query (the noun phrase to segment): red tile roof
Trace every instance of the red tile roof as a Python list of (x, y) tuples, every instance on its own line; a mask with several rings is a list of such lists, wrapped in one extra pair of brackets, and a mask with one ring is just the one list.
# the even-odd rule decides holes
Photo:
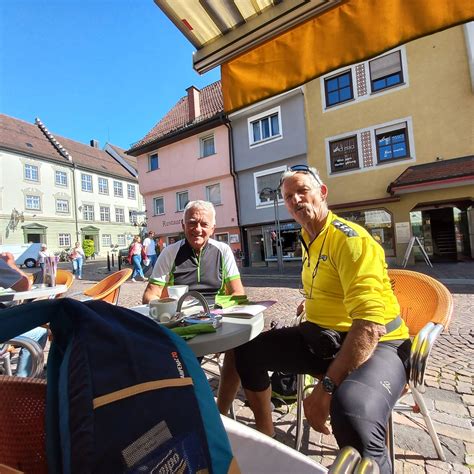
[(221, 82), (218, 81), (203, 88), (200, 92), (200, 109), (201, 113), (191, 124), (188, 120), (189, 115), (188, 100), (187, 96), (182, 97), (168, 113), (139, 141), (133, 145), (130, 151), (134, 150), (159, 139), (163, 138), (172, 133), (181, 130), (185, 130), (213, 117), (223, 113), (223, 100)]
[[(59, 162), (70, 166), (70, 162), (60, 154), (43, 132), (36, 124), (31, 124), (15, 118), (0, 114), (0, 147), (30, 155), (34, 155)], [(136, 179), (120, 164), (107, 153), (103, 150), (86, 145), (52, 133), (56, 139), (67, 151), (72, 157), (73, 162), (80, 168), (85, 168), (100, 173), (106, 173), (111, 175), (136, 181)]]
[(397, 189), (407, 187), (413, 187), (434, 182), (458, 179), (461, 180), (470, 178), (474, 180), (474, 155), (457, 158), (442, 160), (409, 167), (388, 186), (387, 192), (394, 193)]

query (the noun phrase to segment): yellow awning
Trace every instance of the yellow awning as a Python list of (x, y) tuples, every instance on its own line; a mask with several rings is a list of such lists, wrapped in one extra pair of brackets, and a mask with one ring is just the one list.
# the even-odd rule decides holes
[(225, 111), (229, 113), (253, 103), (289, 90), (335, 69), (373, 57), (404, 43), (474, 19), (474, 0), (345, 0), (334, 7), (253, 49), (222, 64), (222, 82)]

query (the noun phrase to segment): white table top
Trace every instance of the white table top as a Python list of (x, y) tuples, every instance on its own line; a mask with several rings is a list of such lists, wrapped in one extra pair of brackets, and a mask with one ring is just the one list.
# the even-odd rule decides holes
[(46, 287), (38, 285), (34, 285), (31, 289), (27, 291), (17, 292), (13, 290), (7, 290), (0, 292), (0, 301), (13, 301), (33, 299), (54, 296), (58, 294), (65, 293), (68, 289), (66, 285), (57, 285), (53, 287)]
[[(186, 342), (197, 357), (218, 352), (224, 352), (239, 346), (251, 340), (263, 331), (264, 323), (263, 312), (259, 314), (250, 318), (223, 317), (221, 327), (217, 328), (216, 333), (208, 333), (198, 335)], [(142, 305), (129, 308), (143, 315), (148, 316), (149, 309), (148, 305)]]

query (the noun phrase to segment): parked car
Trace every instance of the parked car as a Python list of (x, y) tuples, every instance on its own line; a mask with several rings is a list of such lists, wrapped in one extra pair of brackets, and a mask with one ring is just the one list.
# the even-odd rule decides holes
[(12, 244), (0, 245), (0, 252), (9, 252), (14, 255), (16, 266), (24, 266), (28, 268), (33, 268), (37, 265), (38, 255), (41, 248), (41, 243), (34, 243), (30, 244)]

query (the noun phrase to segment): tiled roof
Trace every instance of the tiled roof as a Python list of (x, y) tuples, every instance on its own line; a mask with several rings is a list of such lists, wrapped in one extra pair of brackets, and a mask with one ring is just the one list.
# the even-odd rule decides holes
[(201, 122), (223, 113), (223, 100), (221, 82), (219, 81), (207, 86), (200, 90), (200, 110), (201, 114), (191, 123), (188, 122), (189, 111), (188, 106), (188, 96), (182, 97), (168, 113), (139, 141), (132, 146), (131, 151), (157, 140), (165, 137), (169, 134), (192, 127)]
[[(0, 146), (8, 149), (32, 155), (32, 154), (59, 162), (63, 164), (70, 164), (68, 160), (60, 154), (43, 132), (37, 125), (28, 123), (15, 118), (0, 114)], [(137, 180), (128, 171), (107, 153), (103, 150), (62, 137), (53, 133), (54, 137), (67, 151), (72, 157), (73, 162), (79, 167), (83, 167), (101, 173), (107, 173), (111, 175), (128, 179)]]
[(467, 178), (474, 178), (474, 155), (457, 158), (442, 160), (409, 167), (389, 185), (387, 192), (392, 192), (397, 188), (420, 185), (422, 184), (447, 180)]
[(137, 170), (137, 158), (131, 155), (127, 154), (125, 150), (120, 148), (120, 147), (110, 144), (108, 144), (111, 148), (125, 160), (130, 166), (136, 170)]

